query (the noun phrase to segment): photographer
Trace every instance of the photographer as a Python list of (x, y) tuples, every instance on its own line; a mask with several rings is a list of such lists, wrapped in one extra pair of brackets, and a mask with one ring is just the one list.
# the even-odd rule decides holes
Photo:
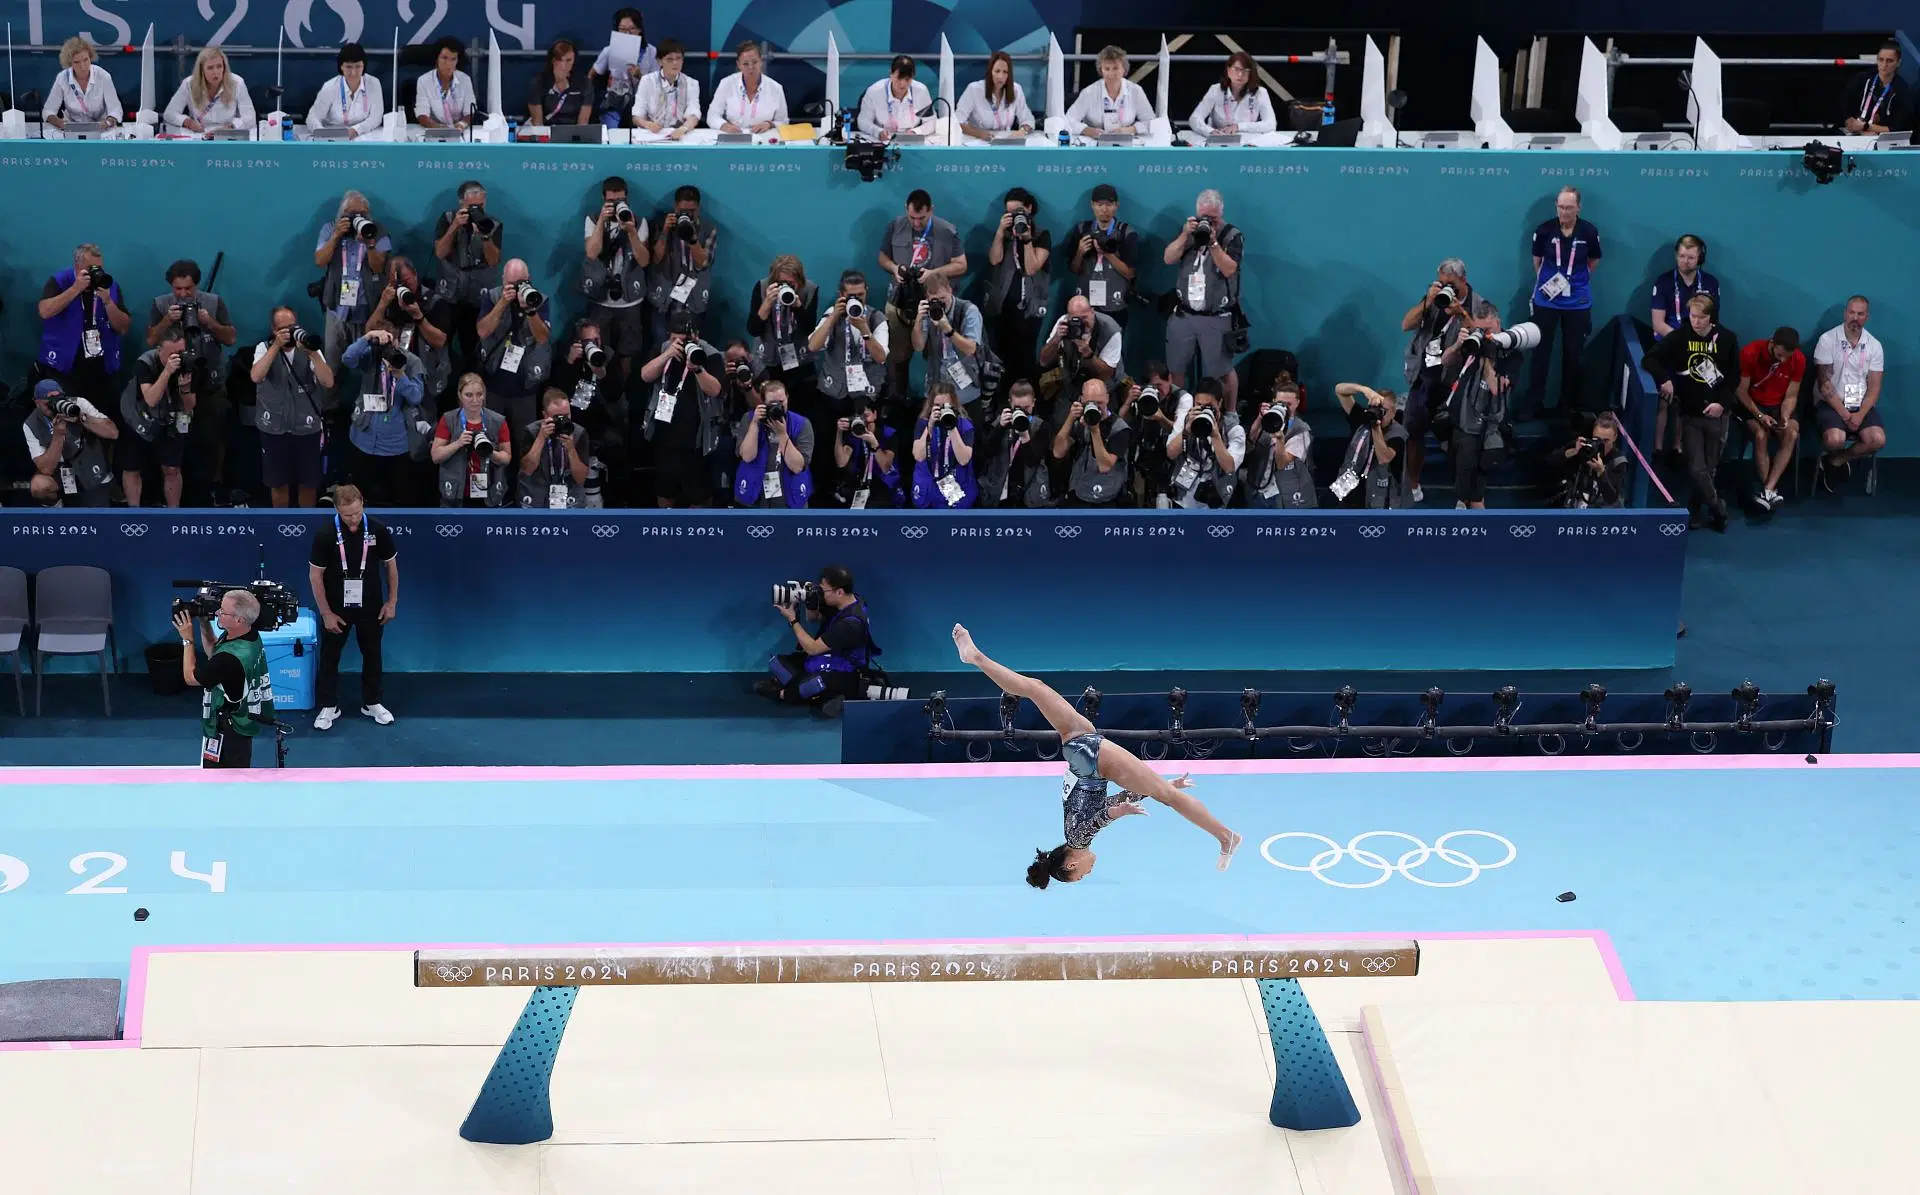
[(58, 381), (48, 378), (35, 383), (34, 409), (21, 426), (34, 469), (30, 485), (30, 497), (42, 506), (73, 506), (102, 507), (110, 505), (112, 476), (105, 442), (119, 438), (118, 426), (85, 398), (67, 396)]
[(1043, 392), (1050, 398), (1056, 394), (1076, 395), (1089, 377), (1110, 383), (1119, 372), (1123, 349), (1121, 328), (1111, 317), (1094, 311), (1085, 297), (1075, 296), (1068, 300), (1066, 313), (1058, 318), (1046, 342), (1039, 351), (1039, 365), (1050, 373), (1040, 379)]
[(263, 482), (270, 490), (274, 507), (285, 508), (294, 493), (301, 507), (315, 506), (321, 474), (322, 396), (332, 388), (336, 377), (324, 354), (322, 337), (300, 327), (291, 308), (282, 306), (271, 311), (271, 337), (257, 346), (249, 375), (256, 388), (256, 425), (261, 445)]
[(1176, 426), (1164, 450), (1173, 470), (1166, 489), (1156, 496), (1158, 506), (1192, 510), (1221, 508), (1229, 505), (1246, 451), (1245, 433), (1236, 414), (1222, 410), (1222, 385), (1215, 379), (1203, 378), (1193, 392), (1190, 405), (1176, 416)]
[(983, 319), (979, 308), (954, 294), (950, 280), (944, 275), (929, 272), (924, 278), (911, 337), (912, 349), (926, 356), (928, 389), (934, 381), (945, 380), (954, 387), (962, 403), (970, 405), (982, 399), (987, 366), (993, 359), (982, 342)]
[(937, 380), (930, 385), (914, 428), (912, 502), (916, 509), (965, 509), (975, 506), (978, 492), (972, 462), (974, 454), (974, 426), (961, 409), (952, 384)]
[[(322, 330), (326, 361), (336, 367), (346, 346), (363, 334), (372, 308), (373, 294), (393, 247), (389, 235), (371, 216), (369, 200), (358, 190), (345, 191), (333, 220), (321, 224), (312, 262), (325, 271), (323, 278), (308, 289), (326, 313)], [(331, 380), (324, 387), (328, 393), (327, 410), (334, 409)]]
[(879, 395), (885, 378), (889, 341), (888, 322), (869, 307), (868, 282), (862, 271), (848, 269), (840, 275), (837, 300), (814, 327), (807, 341), (808, 350), (816, 355), (815, 377), (818, 390), (830, 404), (839, 404), (847, 400)]
[(995, 318), (993, 343), (997, 344), (1009, 379), (1038, 379), (1039, 371), (1036, 348), (1040, 326), (1049, 304), (1050, 280), (1047, 267), (1051, 256), (1051, 232), (1037, 226), (1038, 200), (1028, 190), (1016, 186), (1005, 194), (1003, 213), (989, 249), (985, 310)]
[[(274, 722), (273, 690), (263, 644), (253, 625), (261, 615), (258, 597), (244, 589), (231, 589), (224, 594), (214, 621), (221, 633), (217, 639), (211, 626), (201, 625), (189, 611), (178, 610), (171, 619), (183, 642), (182, 677), (189, 688), (202, 688), (202, 768), (251, 768), (253, 739)], [(196, 646), (207, 653), (205, 679), (198, 675)]]
[(1195, 215), (1186, 220), (1179, 235), (1164, 249), (1163, 263), (1178, 268), (1178, 284), (1173, 293), (1174, 305), (1167, 331), (1167, 357), (1177, 381), (1184, 386), (1190, 377), (1209, 376), (1223, 380), (1228, 406), (1236, 406), (1237, 383), (1230, 340), (1235, 336), (1234, 313), (1238, 310), (1244, 237), (1240, 229), (1224, 221), (1223, 199), (1217, 190), (1208, 189), (1196, 196)]
[(1426, 435), (1432, 427), (1431, 405), (1443, 401), (1449, 380), (1444, 378), (1443, 359), (1467, 325), (1477, 297), (1467, 279), (1467, 266), (1457, 257), (1440, 262), (1423, 298), (1403, 316), (1402, 331), (1412, 333), (1404, 353), (1404, 376), (1409, 388), (1404, 419), (1408, 437), (1404, 461), (1404, 482), (1413, 505), (1425, 500), (1420, 481), (1423, 472)]
[(1679, 432), (1691, 483), (1689, 502), (1691, 530), (1706, 526), (1723, 533), (1728, 523), (1727, 509), (1716, 488), (1716, 471), (1725, 446), (1730, 412), (1740, 381), (1739, 343), (1733, 332), (1715, 323), (1715, 300), (1698, 294), (1687, 302), (1688, 325), (1659, 341), (1645, 356), (1644, 365), (1658, 385), (1661, 396), (1671, 399), (1680, 417)]
[(736, 430), (738, 463), (733, 489), (734, 499), (741, 507), (780, 507), (799, 509), (807, 507), (813, 485), (809, 469), (814, 450), (814, 433), (807, 419), (789, 410), (785, 386), (777, 380), (769, 380), (762, 385), (760, 404), (743, 416)]
[(697, 187), (685, 184), (675, 190), (672, 210), (660, 214), (654, 224), (649, 295), (655, 342), (665, 341), (676, 316), (683, 314), (691, 318), (696, 327), (708, 309), (718, 229), (702, 223), (702, 195)]
[(647, 340), (645, 307), (648, 288), (647, 269), (652, 260), (648, 224), (631, 208), (627, 179), (610, 175), (600, 183), (601, 206), (584, 220), (584, 264), (582, 290), (589, 303), (587, 316), (600, 331), (604, 348), (612, 357), (620, 391), (624, 396), (631, 358), (643, 353)]
[(1571, 509), (1621, 507), (1624, 503), (1629, 464), (1620, 444), (1620, 426), (1613, 411), (1603, 411), (1597, 415), (1590, 435), (1577, 438), (1563, 453), (1567, 474), (1558, 504)]
[(1033, 383), (1018, 379), (1008, 386), (1008, 402), (980, 432), (978, 448), (979, 507), (1039, 508), (1053, 505), (1051, 474), (1051, 439), (1045, 421), (1037, 414), (1035, 389)]
[(477, 373), (463, 374), (457, 384), (458, 407), (441, 417), (428, 455), (437, 469), (441, 507), (497, 508), (506, 502), (506, 468), (512, 457), (505, 416), (486, 407), (487, 385)]
[(119, 286), (105, 270), (103, 257), (97, 244), (82, 244), (73, 249), (72, 266), (53, 275), (45, 282), (37, 311), (43, 324), (37, 361), (44, 374), (58, 380), (64, 394), (87, 400), (102, 410), (111, 405), (111, 378), (120, 369), (122, 340), (132, 323)]
[(1108, 316), (1124, 330), (1137, 277), (1139, 241), (1138, 231), (1117, 219), (1118, 193), (1109, 183), (1096, 184), (1091, 193), (1092, 219), (1077, 223), (1068, 234), (1073, 249), (1071, 268), (1077, 280), (1074, 294), (1086, 298), (1093, 310)]
[(221, 296), (198, 290), (202, 275), (196, 262), (183, 259), (170, 264), (165, 274), (170, 290), (152, 300), (147, 337), (148, 347), (158, 347), (167, 328), (177, 325), (185, 332), (188, 353), (208, 364), (206, 386), (200, 391), (190, 434), (190, 457), (206, 466), (204, 477), (195, 477), (212, 493), (223, 492), (228, 423), (231, 410), (226, 393), (228, 362), (225, 351), (237, 344), (237, 333)]
[(573, 422), (568, 396), (562, 391), (550, 388), (544, 394), (544, 417), (526, 430), (531, 444), (520, 460), (520, 505), (524, 508), (563, 509), (580, 508), (583, 504), (590, 446), (586, 432)]
[(423, 456), (433, 431), (431, 413), (423, 409), (424, 391), (420, 359), (400, 347), (394, 332), (375, 328), (347, 348), (342, 360), (343, 369), (359, 379), (349, 429), (348, 475), (357, 490), (373, 495), (377, 504), (388, 507), (413, 505), (412, 466), (416, 450)]
[(129, 508), (142, 506), (144, 476), (149, 470), (160, 469), (165, 506), (179, 508), (183, 489), (182, 472), (188, 437), (201, 393), (205, 392), (210, 369), (208, 362), (191, 354), (183, 330), (175, 326), (164, 333), (158, 347), (147, 351), (136, 361), (133, 378), (123, 390), (121, 402), (122, 421), (131, 434), (120, 441), (119, 464), (123, 493)]
[[(1191, 405), (1192, 396), (1173, 382), (1170, 369), (1163, 361), (1149, 361), (1144, 384), (1122, 378), (1110, 384), (1121, 414), (1136, 431), (1132, 447), (1132, 486), (1135, 504), (1151, 504), (1171, 483), (1172, 466), (1165, 449), (1180, 416)], [(1055, 407), (1060, 423), (1066, 423), (1066, 402)]]
[(818, 635), (809, 632), (800, 617), (803, 607), (797, 600), (775, 601), (775, 609), (786, 618), (800, 650), (768, 659), (769, 678), (762, 678), (753, 686), (757, 695), (786, 703), (813, 705), (823, 717), (838, 717), (846, 699), (863, 693), (863, 673), (881, 651), (874, 645), (864, 602), (853, 592), (853, 575), (844, 567), (829, 565), (821, 571), (816, 598), (811, 594), (804, 608), (808, 614), (822, 616)]
[[(642, 437), (653, 445), (656, 501), (658, 508), (705, 507), (713, 502), (716, 470), (711, 465), (722, 447), (735, 447), (727, 415), (727, 383), (716, 370), (725, 370), (718, 351), (698, 338), (690, 316), (681, 313), (657, 355), (641, 367), (641, 381), (654, 388), (642, 418)], [(750, 376), (733, 383), (742, 391), (742, 410), (758, 404), (751, 390)]]
[(459, 342), (459, 369), (473, 370), (484, 335), (477, 331), (477, 321), (490, 304), (486, 294), (496, 277), (503, 253), (503, 223), (486, 211), (487, 191), (477, 179), (462, 182), (457, 190), (457, 206), (437, 217), (434, 234), (434, 256), (441, 265), (437, 287), (439, 295), (453, 307), (453, 327)]
[[(506, 415), (515, 434), (536, 420), (538, 395), (544, 390), (551, 370), (551, 336), (547, 297), (532, 284), (526, 263), (518, 258), (509, 260), (503, 268), (501, 288), (480, 292), (486, 309), (475, 325), (481, 342), (481, 372), (487, 381), (488, 405)], [(524, 452), (525, 444), (516, 440), (516, 448)]]
[(1443, 375), (1452, 377), (1444, 397), (1432, 412), (1435, 426), (1449, 431), (1448, 454), (1454, 473), (1456, 508), (1485, 509), (1488, 476), (1502, 465), (1513, 442), (1510, 406), (1522, 349), (1538, 342), (1537, 328), (1527, 323), (1503, 335), (1497, 310), (1486, 299), (1476, 299), (1469, 327), (1443, 356)]
[(1254, 439), (1246, 455), (1245, 477), (1247, 506), (1252, 509), (1317, 509), (1318, 498), (1311, 472), (1312, 431), (1307, 421), (1299, 417), (1301, 393), (1297, 385), (1289, 379), (1277, 382), (1271, 402), (1260, 402), (1254, 421)]
[(391, 256), (379, 298), (368, 319), (365, 329), (390, 331), (399, 347), (419, 359), (424, 393), (429, 401), (428, 414), (446, 393), (452, 377), (451, 333), (454, 317), (451, 303), (434, 290), (425, 288), (414, 264), (406, 256)]
[(819, 319), (818, 287), (808, 281), (801, 259), (788, 253), (772, 259), (767, 277), (757, 282), (750, 297), (747, 330), (761, 375), (781, 379), (798, 406), (811, 417), (815, 415), (814, 363), (808, 347)]
[(1069, 506), (1116, 507), (1126, 490), (1129, 473), (1129, 452), (1135, 434), (1124, 419), (1110, 413), (1107, 386), (1096, 378), (1084, 382), (1079, 399), (1073, 402), (1053, 440), (1052, 451), (1055, 460), (1068, 461), (1068, 479), (1064, 501)]
[(853, 414), (839, 418), (835, 428), (834, 462), (836, 471), (832, 505), (842, 509), (897, 508), (905, 505), (903, 481), (896, 454), (889, 446), (896, 437), (896, 429), (881, 424), (878, 403), (871, 394), (854, 400)]
[(1391, 390), (1377, 391), (1358, 383), (1337, 383), (1334, 393), (1354, 430), (1342, 462), (1341, 470), (1329, 487), (1336, 501), (1342, 505), (1370, 509), (1395, 509), (1405, 506), (1396, 460), (1405, 447), (1407, 434), (1397, 412), (1398, 398)]
[(564, 358), (555, 366), (551, 385), (569, 397), (571, 417), (588, 435), (594, 452), (588, 456), (589, 476), (585, 489), (585, 506), (625, 505), (629, 408), (624, 385), (608, 377), (614, 362), (605, 346), (602, 328), (590, 319), (577, 321)]
[(918, 188), (908, 195), (904, 213), (890, 221), (884, 233), (877, 259), (890, 284), (885, 309), (888, 328), (890, 394), (899, 402), (908, 392), (908, 372), (911, 353), (920, 347), (914, 343), (915, 329), (919, 321), (915, 314), (924, 295), (923, 282), (936, 274), (951, 281), (965, 275), (968, 263), (954, 224), (934, 216), (934, 202), (927, 191)]
[(384, 625), (396, 616), (399, 585), (396, 544), (387, 525), (366, 515), (363, 496), (356, 486), (348, 484), (337, 487), (332, 525), (322, 525), (313, 538), (309, 555), (309, 581), (321, 627), (320, 653), (315, 685), (316, 708), (315, 730), (328, 731), (341, 714), (337, 702), (339, 667), (349, 633), (357, 640), (361, 656), (361, 714), (384, 726), (395, 719), (382, 703), (382, 642)]

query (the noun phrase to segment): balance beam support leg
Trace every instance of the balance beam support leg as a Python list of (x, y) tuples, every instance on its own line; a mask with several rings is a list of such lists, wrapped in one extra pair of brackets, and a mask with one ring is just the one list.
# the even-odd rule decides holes
[(1352, 1127), (1362, 1118), (1323, 1029), (1296, 979), (1259, 979), (1258, 983), (1276, 1064), (1276, 1079), (1270, 1110), (1271, 1124), (1296, 1131)]
[(490, 1071), (470, 1113), (460, 1129), (460, 1136), (469, 1141), (497, 1144), (529, 1144), (549, 1139), (553, 1132), (550, 1098), (550, 1076), (580, 988), (574, 987), (536, 986)]

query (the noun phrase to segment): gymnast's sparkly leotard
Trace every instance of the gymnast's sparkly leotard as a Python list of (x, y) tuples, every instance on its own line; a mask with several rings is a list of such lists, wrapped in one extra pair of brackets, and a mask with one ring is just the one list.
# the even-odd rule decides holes
[(1094, 836), (1113, 820), (1107, 809), (1116, 802), (1139, 803), (1144, 797), (1123, 790), (1117, 797), (1110, 797), (1108, 782), (1098, 774), (1097, 761), (1102, 738), (1099, 734), (1090, 732), (1075, 736), (1063, 743), (1063, 754), (1069, 767), (1063, 788), (1063, 815), (1066, 846), (1079, 849), (1088, 849)]

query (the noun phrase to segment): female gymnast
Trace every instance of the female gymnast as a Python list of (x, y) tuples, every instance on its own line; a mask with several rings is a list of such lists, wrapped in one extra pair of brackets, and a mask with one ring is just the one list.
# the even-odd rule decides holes
[[(1059, 734), (1069, 770), (1063, 793), (1065, 843), (1050, 850), (1039, 850), (1027, 871), (1027, 882), (1043, 890), (1051, 880), (1074, 883), (1090, 873), (1097, 858), (1089, 848), (1094, 835), (1120, 816), (1146, 813), (1140, 802), (1151, 796), (1210, 834), (1220, 845), (1218, 869), (1225, 870), (1243, 837), (1219, 823), (1202, 803), (1181, 791), (1193, 785), (1186, 775), (1170, 782), (1157, 775), (1132, 753), (1099, 735), (1090, 722), (1059, 694), (1042, 682), (1016, 673), (982, 654), (963, 625), (956, 624), (951, 632), (961, 660), (978, 668), (1006, 693), (1030, 699)], [(1109, 803), (1108, 780), (1122, 786), (1117, 802)]]

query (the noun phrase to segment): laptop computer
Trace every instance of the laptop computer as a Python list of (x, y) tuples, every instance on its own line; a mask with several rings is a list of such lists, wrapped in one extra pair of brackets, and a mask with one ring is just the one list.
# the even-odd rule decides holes
[(1208, 133), (1205, 138), (1205, 146), (1239, 146), (1243, 144), (1243, 138), (1238, 134), (1230, 134)]
[(104, 135), (107, 130), (105, 125), (97, 122), (68, 121), (61, 131), (66, 138), (75, 139), (97, 139)]
[(251, 140), (254, 135), (253, 130), (241, 128), (211, 129), (207, 135), (210, 140), (221, 141), (240, 141)]
[(995, 145), (1023, 145), (1027, 143), (1030, 135), (1016, 130), (996, 131), (990, 142)]
[(716, 144), (750, 144), (753, 139), (751, 134), (743, 132), (728, 132), (722, 131), (716, 134)]
[(466, 130), (444, 127), (431, 127), (422, 129), (422, 140), (426, 142), (453, 142), (466, 140), (469, 134)]
[(1138, 139), (1134, 134), (1124, 133), (1101, 132), (1096, 140), (1099, 145), (1113, 145), (1130, 146), (1135, 144)]
[(315, 141), (338, 141), (351, 139), (353, 130), (343, 127), (326, 127), (317, 129), (309, 129), (307, 133), (307, 139)]
[(564, 124), (551, 126), (549, 141), (553, 144), (600, 144), (604, 142), (604, 126), (597, 123), (587, 124)]

